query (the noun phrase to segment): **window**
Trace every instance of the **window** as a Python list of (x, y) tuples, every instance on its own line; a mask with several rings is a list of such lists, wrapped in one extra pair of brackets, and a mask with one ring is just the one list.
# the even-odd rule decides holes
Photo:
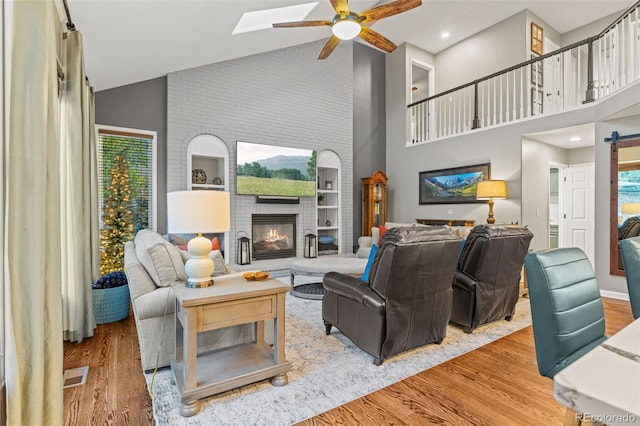
[(126, 160), (129, 172), (129, 183), (131, 191), (131, 203), (130, 207), (134, 218), (134, 233), (141, 229), (157, 229), (157, 223), (156, 143), (157, 137), (157, 132), (96, 125), (98, 138), (98, 163), (99, 185), (99, 197), (101, 216), (101, 229), (104, 202), (108, 194), (107, 190), (111, 182), (111, 172), (116, 156), (121, 153)]
[[(640, 207), (640, 163), (636, 162), (620, 162), (618, 169), (618, 224), (620, 225), (628, 218), (639, 214), (638, 208)], [(629, 148), (624, 149), (629, 151)]]

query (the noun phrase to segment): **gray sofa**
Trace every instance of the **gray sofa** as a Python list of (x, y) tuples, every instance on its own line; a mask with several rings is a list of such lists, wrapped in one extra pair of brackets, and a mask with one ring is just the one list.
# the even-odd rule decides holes
[[(142, 370), (147, 371), (152, 370), (156, 367), (164, 367), (169, 365), (174, 355), (175, 345), (175, 326), (174, 322), (175, 298), (172, 288), (173, 285), (183, 284), (186, 280), (183, 260), (179, 249), (164, 239), (160, 234), (147, 230), (140, 230), (133, 241), (125, 243), (124, 260), (139, 341)], [(201, 333), (198, 337), (198, 346), (204, 350), (211, 350), (237, 343), (249, 342), (253, 337), (253, 329), (249, 324)]]

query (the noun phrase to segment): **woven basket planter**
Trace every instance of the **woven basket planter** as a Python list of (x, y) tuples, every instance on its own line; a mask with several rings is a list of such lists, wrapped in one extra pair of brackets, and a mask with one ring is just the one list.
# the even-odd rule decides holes
[(101, 289), (92, 289), (94, 312), (95, 319), (97, 324), (103, 324), (118, 321), (128, 317), (129, 313), (129, 308), (130, 298), (128, 285), (118, 287)]

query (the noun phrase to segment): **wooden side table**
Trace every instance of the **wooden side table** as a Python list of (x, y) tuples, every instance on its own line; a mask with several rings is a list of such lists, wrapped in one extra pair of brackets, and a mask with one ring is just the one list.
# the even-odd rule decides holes
[[(271, 378), (273, 386), (283, 386), (289, 382), (286, 373), (291, 367), (285, 357), (285, 296), (290, 286), (275, 279), (247, 282), (240, 273), (223, 277), (217, 277), (213, 286), (206, 288), (187, 288), (183, 285), (175, 286), (176, 302), (176, 346), (175, 357), (171, 364), (173, 376), (181, 398), (180, 414), (186, 417), (196, 415), (201, 409), (200, 399), (251, 383)], [(248, 323), (253, 323), (255, 340), (249, 342), (198, 354), (197, 333)], [(274, 318), (274, 343), (272, 348), (264, 340), (264, 320)]]

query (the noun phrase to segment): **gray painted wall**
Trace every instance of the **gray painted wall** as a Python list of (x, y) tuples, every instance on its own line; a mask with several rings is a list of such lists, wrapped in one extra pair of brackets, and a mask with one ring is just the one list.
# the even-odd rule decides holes
[[(199, 134), (212, 134), (224, 141), (230, 153), (231, 170), (229, 184), (232, 211), (229, 253), (235, 253), (236, 231), (251, 231), (251, 214), (256, 213), (292, 213), (298, 215), (297, 229), (301, 231), (307, 228), (316, 229), (316, 199), (302, 197), (299, 205), (269, 204), (256, 204), (254, 196), (235, 196), (236, 177), (234, 172), (236, 159), (236, 141), (240, 141), (335, 151), (342, 161), (342, 208), (340, 249), (345, 253), (352, 250), (353, 202), (353, 43), (341, 43), (328, 59), (321, 61), (316, 59), (324, 43), (322, 39), (316, 42), (213, 64), (170, 74), (168, 78), (168, 146), (167, 191), (186, 190), (186, 153), (188, 143)], [(303, 232), (298, 232), (298, 255), (302, 256)]]
[(526, 37), (527, 31), (527, 11), (525, 10), (514, 15), (452, 46), (436, 55), (435, 59), (436, 93), (447, 90), (509, 67), (529, 59), (528, 39)]
[(592, 146), (587, 147), (572, 149), (568, 151), (568, 164), (574, 164), (574, 165), (594, 162), (595, 156), (595, 148), (596, 147)]
[(571, 44), (585, 39), (592, 36), (595, 36), (616, 20), (625, 10), (620, 11), (612, 14), (586, 25), (565, 33), (561, 35), (562, 46), (567, 46)]
[(102, 91), (96, 92), (95, 105), (96, 124), (101, 124), (143, 130), (157, 131), (157, 171), (158, 175), (157, 184), (157, 231), (162, 234), (166, 234), (166, 212), (167, 140), (167, 88), (166, 77), (158, 78)]
[(361, 178), (370, 175), (377, 170), (386, 171), (386, 120), (385, 107), (386, 103), (385, 90), (385, 54), (359, 43), (353, 43), (353, 112), (354, 116), (353, 121), (353, 242), (357, 243), (357, 239), (362, 233)]

